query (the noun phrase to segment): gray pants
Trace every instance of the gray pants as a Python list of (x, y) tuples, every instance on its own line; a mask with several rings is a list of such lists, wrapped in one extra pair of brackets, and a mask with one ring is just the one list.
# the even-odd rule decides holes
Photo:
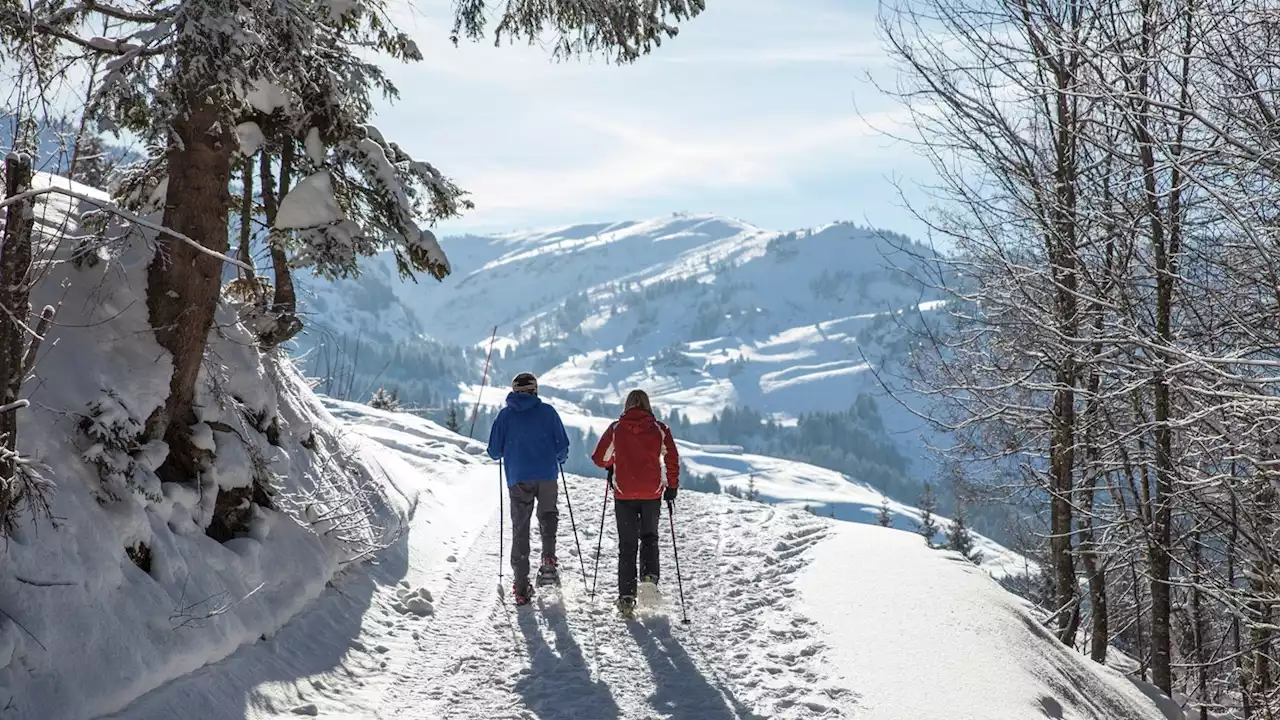
[(554, 479), (540, 482), (519, 483), (508, 488), (511, 505), (512, 540), (510, 561), (515, 577), (516, 588), (525, 588), (529, 585), (530, 527), (536, 501), (541, 543), (541, 557), (555, 557), (558, 516), (557, 502), (558, 484)]

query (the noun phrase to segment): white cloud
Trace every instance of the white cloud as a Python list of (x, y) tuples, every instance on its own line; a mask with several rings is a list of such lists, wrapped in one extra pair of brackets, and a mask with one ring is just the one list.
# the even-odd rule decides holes
[(887, 112), (865, 119), (853, 116), (831, 119), (779, 119), (728, 128), (701, 128), (685, 133), (632, 118), (623, 121), (601, 116), (578, 116), (577, 126), (615, 139), (613, 152), (579, 163), (551, 167), (491, 166), (463, 181), (475, 195), (478, 208), (466, 222), (480, 225), (519, 219), (520, 214), (555, 208), (565, 211), (582, 211), (634, 199), (684, 196), (705, 188), (763, 189), (788, 187), (803, 178), (866, 164), (888, 163), (893, 151), (869, 124), (884, 128), (906, 120), (902, 112)]
[[(451, 0), (430, 0), (416, 13), (395, 18), (415, 39), (426, 57), (423, 63), (389, 70), (404, 95), (397, 105), (381, 109), (378, 123), (411, 152), (434, 163), (470, 191), (478, 208), (457, 226), (520, 225), (528, 217), (555, 215), (570, 223), (586, 212), (603, 213), (645, 199), (675, 207), (700, 204), (699, 197), (797, 188), (852, 169), (893, 165), (896, 158), (876, 129), (899, 129), (906, 118), (868, 87), (855, 105), (850, 96), (864, 73), (883, 69), (885, 59), (871, 33), (874, 23), (869, 10), (853, 11), (825, 0), (718, 0), (699, 18), (682, 26), (680, 35), (632, 66), (613, 66), (598, 60), (551, 62), (545, 48), (519, 45), (495, 48), (490, 40), (453, 47), (447, 40)], [(795, 209), (822, 218), (849, 215), (831, 207)], [(842, 193), (825, 192), (826, 201)]]

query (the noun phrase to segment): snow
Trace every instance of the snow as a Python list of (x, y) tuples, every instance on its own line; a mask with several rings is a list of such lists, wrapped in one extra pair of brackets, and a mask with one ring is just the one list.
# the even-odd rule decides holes
[(904, 533), (867, 526), (841, 525), (813, 550), (811, 564), (796, 577), (797, 609), (811, 617), (830, 646), (827, 659), (849, 686), (856, 688), (861, 717), (883, 720), (918, 720), (922, 718), (1061, 718), (1065, 720), (1164, 720), (1165, 715), (1153, 705), (1144, 692), (1118, 673), (1092, 662), (1054, 640), (1019, 600), (955, 554), (922, 551), (920, 539)]
[(269, 115), (278, 110), (293, 107), (294, 99), (288, 89), (267, 79), (263, 78), (254, 82), (252, 86), (243, 92), (244, 99), (249, 105), (260, 112)]
[[(48, 194), (37, 203), (36, 261), (44, 274), (32, 293), (33, 307), (57, 306), (57, 321), (42, 346), (33, 381), (23, 388), (31, 406), (19, 411), (19, 447), (54, 484), (51, 520), (26, 517), (5, 544), (5, 572), (0, 576), (0, 686), (6, 689), (4, 718), (80, 720), (119, 711), (146, 693), (275, 633), (317, 598), (342, 569), (355, 570), (367, 548), (387, 543), (401, 527), (410, 505), (377, 478), (372, 461), (344, 444), (340, 425), (320, 404), (291, 364), (278, 356), (260, 356), (228, 308), (221, 312), (198, 387), (196, 443), (216, 452), (212, 469), (196, 486), (161, 482), (154, 472), (168, 450), (162, 441), (140, 442), (143, 423), (167, 398), (172, 364), (149, 328), (143, 288), (153, 240), (133, 235), (98, 249), (98, 263), (77, 266), (66, 261), (81, 238), (77, 200)], [(270, 477), (276, 509), (255, 508), (248, 533), (222, 544), (204, 534), (220, 487), (246, 486), (255, 472)], [(308, 525), (302, 510), (308, 503), (331, 513), (347, 508), (344, 525), (331, 531)], [(35, 188), (59, 184), (87, 197), (102, 198), (102, 192), (38, 173)], [(280, 427), (280, 446), (273, 445), (264, 430), (269, 422)]]
[(285, 195), (281, 201), (276, 218), (275, 227), (282, 229), (305, 229), (341, 222), (345, 217), (334, 195), (331, 177), (328, 171), (321, 170), (303, 179)]
[(259, 125), (255, 122), (245, 122), (236, 126), (235, 130), (241, 154), (248, 158), (255, 155), (265, 142), (265, 137)]
[[(836, 522), (788, 508), (715, 495), (682, 493), (674, 519), (684, 600), (676, 586), (671, 532), (664, 518), (661, 545), (664, 578), (661, 604), (634, 622), (619, 621), (610, 608), (617, 537), (610, 521), (598, 537), (602, 481), (571, 476), (566, 480), (584, 555), (578, 556), (569, 522), (561, 522), (562, 587), (558, 598), (546, 590), (523, 610), (499, 601), (494, 585), (499, 568), (511, 580), (500, 554), (497, 466), (483, 457), (483, 446), (416, 417), (325, 399), (326, 411), (344, 423), (344, 436), (375, 464), (412, 509), (409, 531), (364, 566), (338, 577), (307, 609), (269, 638), (151, 692), (112, 718), (147, 720), (184, 716), (195, 706), (209, 720), (314, 716), (369, 720), (376, 718), (487, 720), (491, 718), (856, 718), (863, 720), (970, 718), (1009, 720), (1043, 717), (1100, 720), (1184, 720), (1174, 706), (1166, 716), (1131, 680), (1057, 644), (1019, 601), (957, 555), (926, 549), (919, 536), (895, 530)], [(596, 563), (596, 545), (601, 546), (598, 597), (589, 597)], [(678, 621), (685, 606), (690, 624)]]
[[(609, 609), (617, 540), (601, 478), (567, 477), (560, 536), (563, 588), (520, 610), (498, 599), (511, 573), (506, 565), (502, 478), (481, 445), (414, 416), (316, 397), (287, 357), (260, 354), (231, 307), (222, 308), (197, 387), (195, 441), (214, 458), (197, 483), (161, 482), (154, 472), (168, 448), (141, 433), (167, 395), (172, 364), (149, 328), (143, 290), (151, 249), (148, 237), (118, 237), (84, 267), (65, 262), (83, 234), (75, 199), (44, 195), (36, 209), (42, 277), (31, 302), (59, 307), (58, 324), (44, 345), (20, 421), (20, 447), (54, 483), (52, 522), (25, 523), (8, 539), (0, 589), (0, 674), (5, 718), (121, 719), (319, 717), (489, 720), (496, 717), (739, 718), (1083, 718), (1117, 720), (1183, 720), (1146, 697), (1151, 691), (1056, 644), (1024, 607), (989, 578), (1018, 560), (983, 538), (978, 545), (992, 557), (980, 568), (925, 546), (917, 535), (820, 518), (798, 507), (815, 499), (865, 524), (884, 498), (872, 488), (838, 473), (723, 446), (680, 445), (688, 467), (742, 488), (752, 480), (770, 504), (684, 491), (662, 532), (663, 602), (634, 623), (622, 623)], [(634, 278), (707, 277), (705, 258), (741, 260), (737, 281), (761, 283), (780, 267), (752, 268), (773, 236), (740, 223), (699, 217), (564, 232), (554, 256), (497, 265), (513, 293), (532, 287), (517, 270), (554, 265), (610, 249), (638, 259), (660, 247), (670, 261), (645, 267)], [(831, 339), (869, 322), (842, 306), (844, 323), (809, 334), (810, 318), (772, 306), (778, 318), (682, 351), (689, 358), (748, 346), (778, 356), (813, 351), (799, 376), (845, 369)], [(632, 365), (670, 337), (624, 342), (637, 323), (600, 325), (599, 348), (627, 348), (613, 369), (598, 355), (562, 380), (644, 379), (665, 396), (708, 407), (712, 397), (749, 392), (750, 385), (707, 374), (690, 383), (677, 373)], [(254, 506), (248, 531), (222, 544), (205, 534), (220, 492), (257, 483), (272, 486), (274, 510)], [(557, 398), (565, 423), (598, 430), (610, 421)], [(504, 253), (536, 250), (545, 237), (513, 234), (496, 242)], [(313, 221), (324, 205), (301, 188), (292, 218)], [(738, 309), (767, 308), (771, 287)], [(670, 318), (689, 297), (665, 299)], [(68, 181), (37, 175), (35, 187)], [(490, 389), (484, 401), (499, 404), (504, 393)], [(911, 518), (912, 508), (890, 504), (896, 515)], [(102, 193), (68, 183), (87, 197)]]
[(324, 144), (321, 139), (319, 129), (315, 127), (311, 127), (307, 134), (304, 143), (305, 149), (309, 158), (314, 165), (319, 166), (323, 166), (326, 153)]
[[(930, 432), (919, 418), (888, 398), (876, 373), (889, 366), (898, 375), (910, 336), (898, 325), (912, 318), (892, 315), (904, 309), (939, 314), (944, 307), (921, 288), (907, 284), (880, 253), (892, 248), (877, 232), (842, 224), (786, 235), (715, 215), (681, 215), (641, 221), (582, 225), (483, 237), (447, 237), (440, 240), (456, 272), (438, 284), (399, 283), (390, 270), (378, 296), (392, 298), (380, 311), (356, 306), (344, 299), (360, 294), (359, 280), (315, 281), (306, 288), (332, 332), (354, 334), (362, 328), (385, 328), (391, 342), (427, 335), (442, 342), (487, 347), (490, 330), (498, 324), (501, 350), (509, 354), (537, 328), (558, 317), (567, 302), (579, 303), (583, 313), (560, 337), (541, 330), (539, 338), (556, 363), (538, 374), (564, 398), (618, 401), (631, 387), (643, 387), (665, 412), (675, 408), (695, 422), (705, 422), (728, 406), (747, 406), (784, 420), (811, 411), (846, 411), (860, 392), (878, 398), (889, 434), (899, 440), (904, 456), (922, 458), (912, 472), (930, 474), (923, 450)], [(686, 362), (671, 368), (652, 359), (668, 348), (682, 354)], [(646, 289), (653, 297), (639, 304), (629, 291)], [(390, 267), (390, 257), (379, 256), (368, 267)], [(411, 310), (416, 322), (400, 321)]]

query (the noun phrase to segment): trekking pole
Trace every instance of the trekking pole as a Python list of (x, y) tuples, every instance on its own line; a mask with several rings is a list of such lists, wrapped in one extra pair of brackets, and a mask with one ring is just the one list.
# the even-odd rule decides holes
[(500, 459), (499, 464), (500, 516), (500, 526), (499, 549), (498, 557), (499, 559), (499, 571), (497, 589), (501, 601), (505, 604), (505, 593), (503, 589), (503, 574), (505, 514), (504, 500), (505, 490), (503, 463)]
[(603, 531), (607, 509), (609, 492), (613, 485), (613, 467), (608, 468), (607, 482), (605, 487), (598, 541), (592, 585), (590, 593), (590, 601), (594, 603), (594, 598), (598, 583), (598, 575), (600, 558), (602, 550), (602, 543)]
[(584, 590), (587, 586), (587, 581), (584, 558), (581, 551), (580, 542), (572, 509), (571, 499), (565, 478), (563, 464), (560, 464), (561, 484), (565, 491), (565, 497), (574, 534), (575, 544), (577, 548), (580, 568), (584, 583)]
[(678, 550), (674, 521), (674, 501), (667, 501), (669, 513), (669, 518), (673, 547), (673, 555), (675, 562), (681, 604), (682, 616), (682, 624), (689, 624), (683, 591), (682, 580), (679, 567)]
[(478, 393), (476, 403), (473, 409), (473, 415), (468, 435), (469, 440), (473, 436), (481, 400), (485, 386), (487, 383), (487, 375), (493, 350), (496, 334), (497, 326), (495, 325), (492, 332), (490, 345), (486, 360), (482, 377), (482, 384)]

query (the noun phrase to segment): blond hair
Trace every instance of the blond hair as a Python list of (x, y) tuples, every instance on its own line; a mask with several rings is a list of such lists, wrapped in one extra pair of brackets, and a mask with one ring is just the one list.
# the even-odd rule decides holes
[(653, 412), (648, 395), (642, 390), (633, 390), (628, 395), (624, 404), (624, 412), (634, 408), (640, 408), (652, 415)]

